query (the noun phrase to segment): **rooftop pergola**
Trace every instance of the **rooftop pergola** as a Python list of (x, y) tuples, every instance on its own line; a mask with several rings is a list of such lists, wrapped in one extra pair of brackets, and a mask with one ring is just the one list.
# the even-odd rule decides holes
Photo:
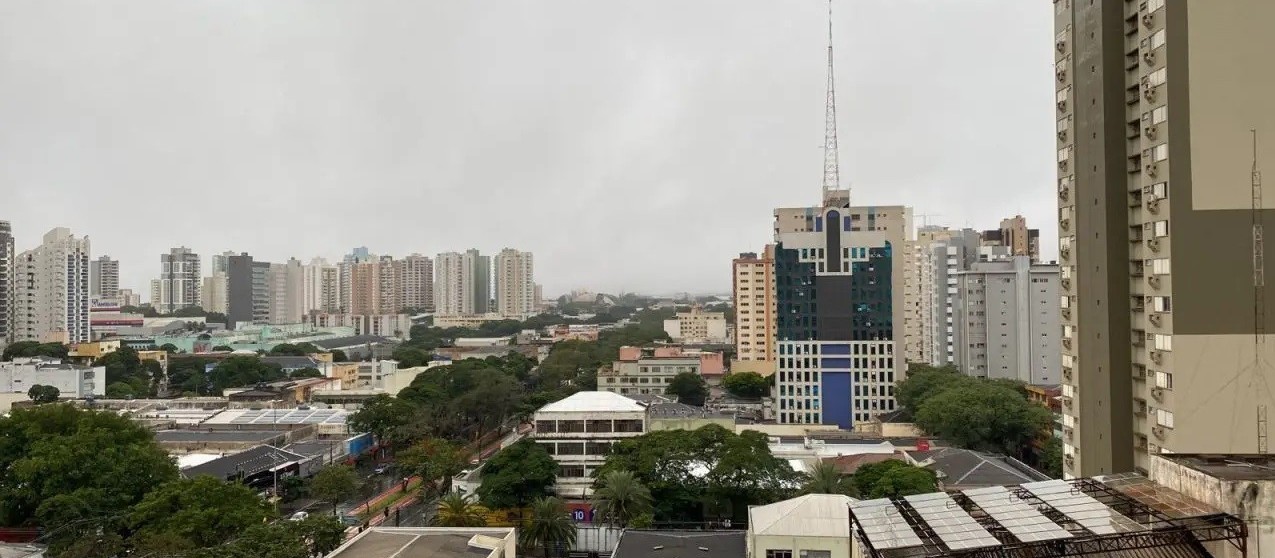
[(1105, 554), (1120, 556), (1183, 558), (1209, 555), (1201, 543), (1226, 540), (1247, 557), (1247, 527), (1243, 520), (1191, 499), (1134, 473), (1102, 477), (1034, 482), (1016, 486), (979, 488), (962, 491), (860, 501), (850, 505), (851, 528), (871, 558), (914, 558), (944, 556), (983, 557), (1060, 557)]

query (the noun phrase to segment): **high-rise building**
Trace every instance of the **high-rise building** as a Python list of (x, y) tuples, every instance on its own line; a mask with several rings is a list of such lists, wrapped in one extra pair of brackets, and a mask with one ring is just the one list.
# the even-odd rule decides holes
[(228, 328), (240, 323), (269, 324), (271, 317), (272, 284), (270, 275), (271, 263), (254, 261), (253, 257), (246, 253), (227, 257), (227, 308)]
[(433, 261), (428, 257), (418, 254), (412, 254), (396, 262), (400, 286), (400, 303), (403, 310), (408, 310), (430, 312), (434, 311), (434, 268)]
[(90, 262), (90, 295), (98, 299), (118, 302), (119, 294), (119, 262), (104, 255)]
[(475, 315), (488, 313), (490, 308), (491, 290), (491, 272), (490, 257), (481, 255), (478, 250), (472, 249), (462, 253), (450, 252), (438, 254), (435, 260), (435, 313), (441, 316)]
[(11, 224), (7, 221), (0, 221), (0, 350), (11, 341), (12, 333), (15, 279), (14, 274), (15, 244)]
[(356, 262), (343, 262), (344, 276), (343, 288), (346, 292), (347, 305), (344, 313), (359, 315), (369, 315), (378, 313), (380, 277), (378, 261), (358, 261)]
[(89, 253), (90, 243), (88, 237), (76, 238), (69, 229), (58, 227), (46, 233), (40, 246), (17, 255), (15, 267), (14, 341), (56, 341), (66, 343), (88, 342), (91, 337), (89, 323), (90, 279)]
[(269, 264), (266, 276), (268, 295), (268, 316), (265, 323), (276, 324), (292, 324), (304, 322), (303, 309), (303, 271), (301, 262), (293, 257), (285, 263), (275, 263)]
[(972, 229), (955, 230), (936, 226), (928, 226), (918, 229), (910, 264), (908, 282), (915, 286), (907, 324), (908, 361), (937, 366), (956, 363), (955, 320), (956, 274), (966, 270), (978, 259), (980, 234)]
[(767, 245), (760, 256), (756, 253), (742, 253), (732, 262), (733, 303), (735, 314), (735, 361), (732, 365), (732, 371), (746, 369), (768, 376), (774, 372), (775, 352), (775, 329), (776, 319), (774, 245)]
[(206, 312), (226, 314), (227, 309), (227, 275), (223, 272), (215, 273), (211, 276), (203, 278), (203, 285), (201, 291), (201, 306)]
[(160, 256), (161, 263), (159, 278), (152, 281), (151, 294), (151, 304), (158, 313), (167, 314), (184, 308), (197, 306), (202, 303), (201, 292), (202, 286), (201, 263), (200, 256), (186, 247), (177, 247)]
[(1259, 448), (1259, 413), (1275, 411), (1275, 341), (1275, 308), (1267, 309), (1272, 281), (1265, 281), (1264, 261), (1275, 261), (1275, 251), (1257, 234), (1272, 215), (1254, 168), (1275, 163), (1275, 141), (1254, 142), (1250, 129), (1275, 138), (1275, 68), (1269, 60), (1275, 41), (1268, 28), (1275, 19), (1275, 3), (1268, 0), (1099, 2), (1055, 1), (1060, 283), (1061, 287), (1064, 475), (1078, 477), (1147, 469), (1155, 453), (1255, 453)]
[[(1029, 256), (1032, 262), (1039, 262), (1039, 230), (1027, 228), (1026, 219), (1020, 215), (1001, 220), (999, 229), (987, 230), (982, 233), (983, 245), (991, 247), (1004, 247), (1004, 257), (1018, 256), (1022, 255)], [(999, 258), (986, 258), (990, 259), (1001, 259)]]
[(340, 274), (338, 266), (332, 265), (322, 258), (315, 258), (309, 263), (303, 267), (303, 313), (309, 316), (312, 312), (329, 313), (339, 313), (341, 309), (340, 303), (341, 295)]
[(784, 424), (835, 424), (845, 429), (896, 408), (894, 386), (907, 373), (901, 334), (906, 314), (903, 282), (909, 259), (904, 252), (910, 239), (912, 209), (900, 206), (848, 207), (840, 205), (849, 195), (845, 190), (828, 191), (824, 207), (775, 209), (776, 373), (777, 420)]
[(1032, 264), (1028, 255), (1019, 255), (1007, 260), (973, 263), (969, 270), (956, 272), (952, 278), (955, 282), (953, 333), (955, 352), (954, 364), (967, 375), (986, 378), (1016, 380), (1035, 385), (1053, 385), (1059, 383), (1060, 328), (1058, 301), (1058, 267), (1054, 264)]
[(377, 314), (398, 314), (402, 309), (401, 297), (402, 293), (402, 269), (391, 256), (381, 256), (376, 262), (376, 304), (372, 313)]
[(135, 293), (132, 289), (122, 288), (118, 291), (119, 306), (124, 307), (140, 307), (142, 303), (140, 293)]
[(505, 248), (495, 256), (495, 269), (494, 273), (496, 301), (496, 312), (503, 316), (515, 319), (523, 319), (537, 312), (535, 301), (535, 290), (533, 256), (531, 252), (526, 252)]

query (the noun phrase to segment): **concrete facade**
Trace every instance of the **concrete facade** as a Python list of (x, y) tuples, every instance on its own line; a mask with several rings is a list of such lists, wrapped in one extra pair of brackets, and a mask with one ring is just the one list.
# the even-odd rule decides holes
[(90, 261), (90, 295), (106, 300), (117, 301), (119, 294), (119, 262), (106, 255)]
[(514, 319), (524, 319), (537, 312), (534, 276), (534, 261), (532, 253), (506, 248), (495, 256), (494, 282), (495, 290), (496, 313)]
[(400, 309), (395, 311), (411, 309), (418, 311), (432, 312), (434, 308), (434, 267), (433, 260), (428, 257), (418, 254), (412, 254), (396, 262), (400, 284)]
[(341, 295), (340, 270), (336, 265), (329, 264), (324, 258), (313, 258), (310, 263), (302, 267), (302, 309), (304, 314), (308, 315), (313, 312), (330, 313), (336, 313), (340, 312)]
[(90, 367), (67, 364), (55, 359), (51, 360), (36, 358), (19, 358), (9, 362), (0, 362), (0, 393), (26, 394), (33, 385), (50, 385), (58, 388), (61, 398), (81, 399), (91, 396), (101, 397), (105, 395), (105, 366)]
[(906, 318), (908, 362), (917, 362), (936, 366), (956, 363), (955, 316), (956, 274), (967, 269), (977, 258), (981, 235), (972, 229), (953, 230), (943, 227), (930, 226), (919, 229), (912, 254), (914, 259), (908, 268), (911, 272), (907, 282), (915, 284), (914, 297), (909, 306), (910, 311)]
[(648, 348), (624, 347), (620, 349), (619, 360), (614, 361), (610, 368), (604, 368), (598, 371), (598, 390), (627, 395), (648, 394), (664, 394), (668, 385), (677, 374), (686, 373), (701, 374), (701, 357), (697, 355), (685, 355), (673, 348)]
[(1051, 264), (1032, 264), (1029, 255), (1019, 255), (1003, 261), (974, 263), (969, 271), (955, 273), (954, 317), (955, 357), (954, 364), (967, 375), (978, 377), (1011, 379), (1038, 385), (1058, 384), (1060, 377), (1060, 327), (1058, 302), (1059, 290), (1058, 266)]
[(439, 316), (463, 316), (487, 314), (489, 312), (491, 292), (491, 270), (490, 257), (481, 255), (478, 250), (472, 249), (463, 253), (449, 252), (438, 254), (435, 260), (435, 313)]
[[(735, 361), (745, 363), (744, 368), (762, 369), (767, 377), (774, 373), (776, 307), (773, 245), (768, 245), (759, 256), (755, 253), (743, 253), (732, 261), (732, 287), (735, 316)], [(739, 365), (732, 363), (732, 371)]]
[(15, 258), (14, 277), (13, 341), (31, 341), (77, 343), (91, 340), (89, 319), (90, 297), (89, 261), (90, 243), (88, 237), (76, 238), (68, 228), (55, 228), (46, 233), (40, 246), (20, 254)]
[(620, 395), (603, 391), (577, 393), (541, 408), (534, 415), (534, 440), (548, 451), (560, 465), (554, 491), (561, 497), (585, 498), (591, 494), (593, 480), (591, 476), (604, 462), (611, 445), (616, 441), (641, 435), (648, 430), (646, 408), (636, 401)]
[(159, 278), (151, 282), (151, 304), (160, 314), (169, 314), (177, 310), (189, 307), (199, 306), (202, 302), (201, 297), (202, 281), (200, 256), (187, 247), (177, 247), (160, 256), (160, 269)]
[[(1275, 558), (1275, 459), (1268, 455), (1224, 455), (1166, 454), (1149, 457), (1149, 478), (1154, 482), (1221, 511), (1234, 515), (1248, 523), (1248, 558)], [(1220, 558), (1241, 558), (1239, 551), (1228, 543), (1212, 543), (1205, 546), (1214, 556)]]
[(14, 297), (15, 280), (14, 273), (15, 245), (11, 225), (8, 221), (0, 221), (0, 351), (12, 340)]
[(695, 305), (687, 311), (676, 313), (674, 319), (664, 320), (664, 330), (674, 343), (693, 344), (723, 344), (729, 342), (725, 314), (721, 312), (705, 312), (702, 307)]
[[(1275, 39), (1265, 28), (1275, 17), (1275, 4), (1265, 0), (1105, 2), (1055, 1), (1059, 222), (1063, 324), (1068, 327), (1062, 356), (1065, 474), (1070, 477), (1147, 469), (1152, 455), (1161, 452), (1243, 453), (1256, 451), (1258, 408), (1275, 409), (1273, 392), (1262, 387), (1275, 383), (1274, 311), (1259, 311), (1259, 300), (1271, 299), (1269, 280), (1255, 287), (1254, 261), (1272, 261), (1275, 249), (1267, 244), (1255, 259), (1254, 222), (1267, 222), (1273, 210), (1254, 206), (1252, 130), (1275, 131), (1275, 69), (1268, 61)], [(1257, 166), (1275, 164), (1275, 141), (1257, 142)], [(1263, 200), (1275, 199), (1268, 185), (1256, 188)]]

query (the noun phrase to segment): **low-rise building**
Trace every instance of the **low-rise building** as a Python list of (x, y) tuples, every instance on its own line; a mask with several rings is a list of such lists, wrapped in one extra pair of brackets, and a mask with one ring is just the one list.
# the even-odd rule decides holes
[(513, 528), (449, 528), (445, 527), (395, 528), (375, 526), (365, 529), (333, 551), (327, 558), (515, 558), (517, 551), (517, 530)]
[[(1198, 502), (1197, 507), (1201, 513), (1223, 512), (1234, 515), (1249, 525), (1246, 545), (1250, 556), (1261, 558), (1275, 557), (1275, 456), (1267, 454), (1162, 454), (1150, 457), (1149, 480), (1137, 475), (1118, 475), (1111, 479), (1104, 478), (1104, 482), (1123, 492), (1147, 493), (1147, 483), (1154, 482), (1153, 486), (1166, 488)], [(1242, 554), (1233, 546), (1223, 542), (1205, 543), (1212, 555), (1221, 558), (1239, 558)], [(1150, 492), (1164, 495), (1163, 489)]]
[(559, 496), (584, 498), (592, 494), (592, 474), (604, 463), (611, 444), (622, 439), (639, 436), (648, 431), (646, 407), (632, 399), (606, 391), (586, 391), (577, 393), (543, 407), (534, 413), (535, 441), (543, 446), (559, 465), (555, 490)]
[(700, 558), (744, 558), (746, 551), (746, 532), (741, 530), (679, 530), (669, 531), (659, 530), (625, 529), (610, 557), (614, 558), (665, 558), (694, 556)]
[(103, 397), (105, 393), (106, 374), (104, 366), (84, 366), (65, 363), (58, 359), (36, 358), (17, 358), (10, 362), (0, 362), (0, 393), (25, 394), (35, 385), (52, 386), (58, 388), (61, 398), (80, 399), (90, 397)]
[(466, 315), (434, 316), (433, 327), (444, 328), (464, 328), (475, 329), (484, 324), (490, 322), (496, 322), (510, 319), (497, 313), (487, 313), (489, 314)]
[(685, 312), (677, 312), (675, 317), (664, 321), (664, 330), (675, 343), (696, 344), (725, 344), (730, 342), (724, 312), (706, 312), (700, 305), (695, 305)]
[(718, 411), (674, 402), (656, 402), (647, 405), (649, 431), (668, 430), (685, 430), (692, 431), (711, 424), (719, 425), (729, 431), (734, 431), (736, 419), (734, 413)]
[(598, 370), (598, 389), (625, 395), (663, 394), (674, 376), (681, 373), (693, 373), (718, 382), (724, 371), (722, 353), (699, 351), (688, 351), (676, 346), (644, 347), (625, 347), (619, 349), (619, 359), (613, 362), (611, 367)]
[(749, 522), (747, 534), (747, 558), (857, 558), (860, 554), (858, 547), (851, 535), (849, 507), (854, 500), (848, 496), (827, 494), (810, 494), (766, 505), (749, 507)]
[(1019, 484), (1050, 480), (1049, 476), (1042, 473), (1011, 457), (952, 447), (944, 447), (931, 449), (905, 452), (908, 463), (931, 470), (936, 473), (940, 488), (950, 491)]
[(375, 335), (402, 340), (409, 336), (412, 323), (410, 317), (406, 314), (342, 314), (312, 313), (309, 317), (310, 323), (316, 327), (346, 327), (353, 328), (355, 335)]

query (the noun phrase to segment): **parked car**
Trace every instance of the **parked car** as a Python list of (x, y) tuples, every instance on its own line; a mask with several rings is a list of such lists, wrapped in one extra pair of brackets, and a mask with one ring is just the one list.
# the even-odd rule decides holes
[(304, 511), (298, 511), (291, 516), (288, 520), (295, 521), (301, 521), (307, 519), (309, 516), (308, 512)]
[(393, 466), (392, 462), (379, 465), (375, 468), (374, 473), (378, 475), (384, 474), (390, 470)]

